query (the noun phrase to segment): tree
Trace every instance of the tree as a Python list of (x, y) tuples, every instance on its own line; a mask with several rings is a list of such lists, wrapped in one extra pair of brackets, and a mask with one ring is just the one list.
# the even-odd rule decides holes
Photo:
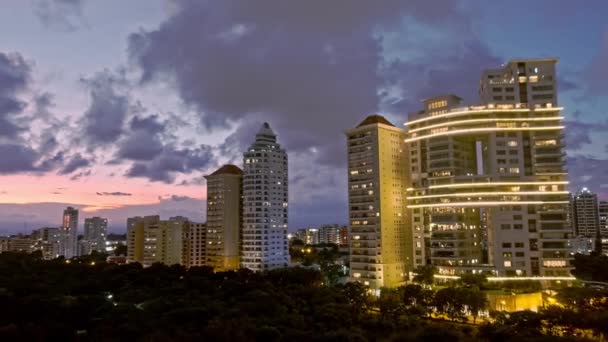
[(480, 273), (478, 274), (466, 273), (462, 275), (460, 279), (460, 283), (466, 286), (472, 286), (476, 287), (480, 289), (483, 288), (487, 281), (486, 275)]
[(416, 268), (414, 272), (416, 274), (413, 279), (415, 282), (427, 285), (433, 285), (434, 283), (434, 275), (437, 271), (436, 267), (432, 265), (424, 265)]
[(114, 255), (117, 256), (126, 256), (127, 254), (127, 246), (122, 244), (119, 244), (114, 251)]
[(386, 320), (394, 324), (398, 322), (399, 318), (403, 313), (403, 306), (400, 294), (398, 290), (394, 289), (382, 288), (378, 299), (377, 304), (379, 308), (382, 319)]
[(465, 299), (461, 290), (454, 287), (448, 287), (437, 291), (434, 297), (433, 303), (437, 310), (442, 313), (446, 314), (449, 318), (453, 320), (460, 319), (465, 319), (464, 311)]
[(486, 309), (488, 305), (488, 301), (484, 293), (477, 288), (462, 288), (458, 290), (459, 294), (461, 297), (463, 302), (468, 308), (470, 310), (473, 317), (473, 322), (475, 323), (480, 311)]
[(415, 284), (410, 284), (399, 288), (401, 295), (402, 300), (404, 305), (409, 309), (410, 313), (418, 314), (424, 317), (427, 316), (430, 311), (430, 306), (432, 305), (433, 295), (434, 294), (432, 290), (426, 289), (419, 285)]

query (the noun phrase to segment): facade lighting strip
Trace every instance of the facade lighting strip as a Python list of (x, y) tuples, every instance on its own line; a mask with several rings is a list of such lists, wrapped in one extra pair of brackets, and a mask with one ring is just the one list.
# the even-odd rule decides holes
[(408, 209), (423, 208), (450, 207), (479, 207), (490, 206), (513, 205), (531, 205), (554, 204), (568, 204), (570, 201), (480, 201), (476, 202), (457, 202), (439, 203), (431, 204), (409, 205), (407, 207)]
[(471, 110), (465, 110), (450, 112), (438, 115), (428, 117), (416, 120), (405, 122), (404, 125), (407, 126), (418, 123), (431, 120), (438, 119), (455, 116), (466, 115), (475, 115), (491, 113), (518, 112), (529, 112), (533, 111), (538, 112), (547, 112), (558, 111), (563, 110), (563, 107), (554, 107), (550, 108), (536, 108), (534, 109), (524, 108), (502, 109), (498, 108)]
[(408, 199), (423, 199), (430, 198), (453, 197), (473, 197), (480, 196), (503, 195), (542, 195), (565, 194), (569, 194), (569, 191), (515, 191), (507, 192), (501, 191), (499, 192), (486, 192), (464, 193), (441, 194), (439, 195), (430, 195), (416, 196), (408, 197)]
[(469, 123), (495, 122), (516, 122), (539, 121), (555, 121), (562, 120), (565, 118), (562, 116), (558, 116), (554, 117), (532, 118), (500, 118), (478, 119), (464, 120), (454, 121), (422, 127), (410, 130), (405, 133), (414, 133), (423, 130), (437, 128), (447, 126), (464, 124)]
[(483, 128), (474, 128), (442, 132), (406, 139), (403, 141), (408, 142), (412, 142), (420, 140), (425, 139), (441, 136), (445, 136), (461, 134), (467, 134), (477, 132), (512, 131), (535, 131), (556, 130), (560, 130), (566, 128), (563, 126), (550, 126), (546, 127), (530, 127), (508, 128), (493, 127)]
[[(572, 281), (577, 279), (571, 276), (572, 277), (562, 276), (538, 276), (536, 277), (485, 277), (489, 281), (509, 281), (513, 280), (518, 281), (518, 280), (522, 281), (527, 280), (536, 280), (540, 281), (547, 280), (557, 280)], [(441, 279), (452, 279), (456, 280), (461, 278), (460, 276), (442, 275), (433, 275), (434, 278)]]

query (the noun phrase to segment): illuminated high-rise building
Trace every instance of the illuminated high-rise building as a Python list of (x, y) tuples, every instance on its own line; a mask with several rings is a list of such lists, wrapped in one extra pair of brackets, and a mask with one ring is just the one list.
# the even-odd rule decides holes
[[(191, 242), (190, 227), (191, 223), (185, 217), (172, 217), (168, 220), (160, 220), (159, 216), (147, 216), (143, 217), (128, 218), (127, 244), (127, 262), (138, 262), (145, 266), (149, 266), (156, 262), (171, 265), (178, 264), (186, 266), (190, 265), (190, 247), (199, 245), (195, 243), (200, 240), (198, 233)], [(195, 224), (197, 231), (201, 225)], [(200, 254), (194, 256), (200, 256)]]
[(599, 227), (601, 243), (601, 249), (603, 254), (608, 255), (608, 201), (600, 201), (598, 205)]
[(84, 233), (83, 240), (86, 244), (85, 254), (89, 254), (94, 251), (101, 253), (105, 253), (105, 246), (107, 231), (108, 221), (106, 218), (96, 217), (90, 218), (85, 218), (84, 225)]
[(483, 104), (476, 106), (461, 106), (459, 97), (452, 95), (437, 96), (423, 101), (424, 109), (409, 116), (406, 133), (412, 175), (408, 198), (414, 232), (423, 231), (426, 238), (425, 260), (415, 261), (436, 264), (441, 274), (452, 275), (467, 272), (488, 272), (503, 276), (570, 276), (569, 239), (572, 235), (568, 217), (567, 173), (565, 169), (563, 131), (561, 108), (557, 107), (555, 67), (556, 59), (512, 60), (502, 68), (483, 72), (480, 90)]
[(572, 197), (572, 220), (574, 231), (577, 237), (589, 239), (592, 241), (591, 245), (593, 250), (601, 248), (600, 232), (599, 209), (597, 195), (586, 188), (584, 188)]
[(286, 151), (280, 146), (274, 133), (267, 122), (262, 127), (256, 135), (255, 140), (244, 154), (243, 185), (243, 221), (241, 258), (240, 262), (242, 267), (256, 271), (260, 271), (290, 266), (290, 259), (287, 234), (288, 226), (288, 160)]
[(211, 174), (205, 177), (207, 181), (207, 204), (206, 265), (212, 267), (217, 271), (235, 270), (239, 268), (240, 238), (242, 219), (242, 187), (243, 171), (235, 165), (228, 164), (223, 166)]
[(348, 186), (350, 230), (349, 240), (350, 246), (350, 276), (353, 281), (358, 281), (375, 289), (383, 287), (397, 287), (403, 284), (408, 278), (414, 254), (412, 245), (413, 239), (406, 213), (406, 188), (408, 173), (404, 130), (396, 127), (381, 115), (371, 115), (364, 120), (356, 127), (346, 131), (348, 156)]
[(58, 255), (62, 255), (66, 258), (71, 258), (77, 255), (77, 241), (78, 219), (78, 210), (72, 207), (67, 207), (63, 213), (62, 224), (60, 228), (59, 251)]

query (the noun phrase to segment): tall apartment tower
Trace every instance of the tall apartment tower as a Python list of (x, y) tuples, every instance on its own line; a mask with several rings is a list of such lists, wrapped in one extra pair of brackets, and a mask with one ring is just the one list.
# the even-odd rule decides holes
[(157, 215), (152, 216), (138, 217), (127, 218), (127, 263), (138, 262), (144, 265), (148, 266), (157, 261), (157, 242), (159, 239), (160, 230), (158, 229), (160, 221), (160, 217)]
[(519, 60), (508, 62), (503, 68), (484, 72), (480, 89), (483, 105), (462, 107), (459, 98), (453, 95), (439, 96), (424, 100), (424, 110), (410, 115), (405, 140), (409, 147), (410, 167), (413, 174), (408, 196), (408, 207), (412, 212), (414, 232), (422, 230), (427, 238), (426, 262), (437, 266), (441, 274), (451, 275), (469, 272), (488, 272), (503, 276), (570, 276), (569, 239), (572, 235), (568, 218), (567, 174), (564, 165), (563, 118), (557, 105), (555, 79), (555, 59)]
[(414, 255), (412, 244), (412, 233), (406, 214), (406, 187), (408, 172), (404, 131), (396, 127), (380, 115), (372, 115), (363, 120), (357, 127), (346, 131), (348, 150), (348, 186), (350, 230), (349, 240), (350, 244), (350, 276), (352, 280), (361, 282), (373, 289), (384, 287), (397, 287), (407, 280)]
[(77, 240), (78, 218), (78, 210), (72, 207), (67, 207), (63, 213), (62, 224), (60, 230), (59, 251), (59, 255), (62, 255), (66, 258), (71, 258), (77, 255)]
[(601, 250), (603, 254), (608, 255), (608, 201), (600, 201), (598, 207), (599, 221), (599, 225), (601, 246)]
[(105, 252), (105, 245), (107, 233), (107, 229), (108, 221), (106, 218), (96, 217), (86, 218), (84, 222), (84, 233), (83, 240), (87, 241), (87, 246), (88, 250), (86, 254), (90, 254), (93, 250), (101, 253)]
[(500, 68), (485, 70), (482, 75), (480, 82), (480, 87), (479, 91), (482, 103), (487, 104), (525, 104), (532, 108), (536, 105), (546, 106), (548, 104), (557, 106), (556, 68), (557, 58), (548, 58), (544, 59), (536, 59), (514, 60), (508, 62)]
[(599, 209), (597, 195), (586, 188), (584, 188), (572, 197), (572, 218), (574, 233), (579, 237), (593, 239), (594, 250), (601, 249), (599, 213)]
[(189, 222), (189, 228), (187, 238), (187, 249), (188, 257), (186, 267), (201, 266), (207, 266), (206, 257), (206, 244), (207, 228), (205, 223), (199, 223)]
[(288, 224), (288, 161), (286, 152), (277, 142), (277, 138), (268, 123), (264, 123), (253, 143), (244, 154), (243, 193), (243, 229), (242, 233), (241, 266), (256, 271), (260, 271), (289, 266), (290, 260), (287, 234)]
[(217, 271), (235, 270), (239, 268), (240, 236), (242, 221), (242, 191), (243, 171), (235, 165), (228, 164), (223, 166), (211, 174), (205, 177), (207, 181), (207, 208), (206, 263)]

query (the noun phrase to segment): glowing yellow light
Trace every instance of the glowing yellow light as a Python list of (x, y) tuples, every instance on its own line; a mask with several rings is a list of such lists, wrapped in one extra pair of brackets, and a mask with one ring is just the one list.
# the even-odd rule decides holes
[(476, 109), (455, 111), (433, 116), (411, 121), (404, 123), (405, 127), (406, 126), (426, 121), (441, 118), (457, 116), (464, 115), (474, 115), (490, 113), (515, 112), (528, 112), (533, 111), (540, 112), (555, 111), (559, 111), (563, 109), (563, 107), (555, 107), (551, 108), (539, 108), (531, 109), (525, 108), (503, 109), (498, 108), (482, 109)]
[(498, 191), (496, 192), (484, 192), (464, 193), (442, 194), (438, 195), (434, 195), (412, 196), (407, 199), (419, 199), (432, 198), (455, 197), (470, 197), (481, 196), (504, 195), (542, 195), (565, 194), (569, 194), (569, 191), (518, 191), (506, 192)]
[(92, 266), (94, 266), (96, 264), (95, 261), (93, 261), (89, 264)]
[(471, 123), (494, 122), (516, 122), (539, 121), (553, 121), (562, 120), (565, 118), (562, 116), (558, 116), (554, 117), (532, 118), (501, 118), (479, 119), (463, 120), (447, 122), (439, 124), (431, 125), (418, 128), (406, 131), (409, 133), (414, 133), (423, 130), (442, 127), (447, 126), (457, 125)]
[(66, 265), (67, 264), (70, 264), (71, 262), (71, 260), (67, 259), (69, 260), (65, 260)]
[(477, 202), (453, 202), (434, 204), (408, 205), (407, 208), (422, 208), (445, 207), (466, 207), (489, 206), (514, 205), (530, 205), (553, 204), (568, 204), (568, 201), (481, 201)]
[[(525, 277), (504, 277), (490, 276), (486, 278), (489, 281), (515, 281), (536, 280), (540, 281), (545, 280), (558, 280), (556, 281), (562, 280), (569, 281), (576, 280), (576, 278), (571, 276), (570, 277), (566, 276), (547, 276)], [(460, 276), (440, 275), (434, 275), (434, 278), (443, 279), (460, 279)]]
[(495, 186), (499, 186), (522, 185), (558, 185), (556, 184), (565, 185), (570, 183), (567, 181), (541, 181), (537, 182), (500, 182), (478, 183), (462, 183), (454, 184), (436, 185), (432, 185), (428, 187), (431, 189), (445, 188), (460, 187), (476, 187)]
[(474, 128), (448, 131), (425, 135), (407, 139), (403, 140), (406, 142), (412, 142), (424, 139), (441, 136), (446, 136), (460, 134), (466, 134), (476, 132), (483, 132), (506, 131), (536, 131), (553, 130), (557, 130), (564, 129), (564, 126), (549, 126), (547, 127), (529, 127), (507, 128), (492, 127), (482, 128)]

